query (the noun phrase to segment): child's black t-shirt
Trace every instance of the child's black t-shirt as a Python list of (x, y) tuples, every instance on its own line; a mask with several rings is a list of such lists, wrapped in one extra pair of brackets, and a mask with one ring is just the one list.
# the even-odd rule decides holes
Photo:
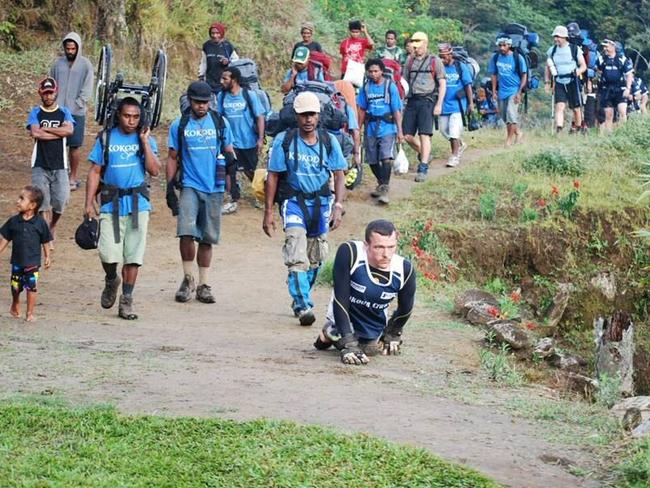
[(24, 267), (29, 266), (41, 266), (41, 246), (53, 240), (48, 226), (44, 219), (38, 214), (26, 221), (20, 213), (11, 217), (0, 229), (0, 235), (7, 240), (12, 242), (11, 265)]

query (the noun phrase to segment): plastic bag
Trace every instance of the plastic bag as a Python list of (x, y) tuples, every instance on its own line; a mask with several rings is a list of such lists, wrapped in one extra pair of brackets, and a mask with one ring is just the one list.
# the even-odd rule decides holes
[(259, 168), (255, 170), (254, 175), (251, 186), (254, 194), (256, 198), (259, 202), (264, 202), (265, 198), (265, 184), (267, 176), (267, 170), (264, 168)]
[(400, 143), (398, 153), (394, 161), (393, 165), (394, 173), (397, 174), (404, 174), (408, 173), (409, 169), (409, 162), (401, 144)]
[(359, 88), (363, 86), (364, 79), (365, 75), (365, 64), (357, 62), (353, 60), (348, 60), (345, 74), (343, 80), (347, 81), (351, 83), (356, 87)]

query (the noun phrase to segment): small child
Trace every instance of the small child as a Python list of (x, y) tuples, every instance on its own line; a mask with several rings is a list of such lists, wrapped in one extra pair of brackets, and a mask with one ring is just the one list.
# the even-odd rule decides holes
[(48, 245), (52, 238), (48, 225), (38, 212), (44, 197), (42, 192), (38, 187), (30, 185), (24, 187), (20, 192), (16, 205), (18, 213), (9, 219), (0, 229), (0, 254), (6, 249), (10, 241), (13, 241), (11, 257), (11, 281), (12, 303), (10, 312), (13, 317), (20, 317), (20, 293), (25, 289), (27, 293), (27, 299), (26, 322), (34, 321), (34, 310), (36, 301), (37, 285), (41, 263), (41, 247), (43, 250), (44, 258), (44, 265), (46, 269), (50, 267), (50, 249)]

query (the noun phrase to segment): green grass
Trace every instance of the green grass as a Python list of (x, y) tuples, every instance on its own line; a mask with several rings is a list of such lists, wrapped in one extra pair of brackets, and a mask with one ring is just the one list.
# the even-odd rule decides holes
[(625, 461), (618, 466), (616, 470), (623, 479), (622, 487), (629, 488), (647, 488), (650, 484), (650, 438), (646, 438), (636, 442), (631, 449), (631, 456)]
[(339, 487), (351, 483), (355, 486), (454, 487), (494, 487), (498, 485), (472, 471), (443, 461), (424, 450), (397, 445), (365, 435), (343, 434), (319, 427), (301, 426), (292, 423), (260, 420), (242, 423), (227, 420), (120, 415), (111, 407), (71, 408), (58, 404), (19, 400), (0, 401), (0, 486), (104, 487), (127, 486), (222, 486), (235, 487), (300, 486)]

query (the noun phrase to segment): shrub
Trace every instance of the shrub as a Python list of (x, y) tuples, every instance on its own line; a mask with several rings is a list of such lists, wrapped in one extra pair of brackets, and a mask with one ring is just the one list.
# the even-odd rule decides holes
[(480, 350), (480, 359), (483, 369), (487, 372), (489, 379), (498, 383), (502, 383), (511, 386), (520, 386), (524, 382), (523, 377), (514, 366), (509, 363), (508, 356), (509, 347), (504, 343), (497, 354), (488, 350)]
[(485, 220), (494, 220), (496, 216), (496, 212), (497, 198), (495, 194), (490, 192), (491, 193), (485, 193), (479, 197), (479, 210), (481, 218)]
[(585, 169), (583, 164), (577, 155), (571, 155), (556, 149), (544, 150), (524, 160), (521, 167), (528, 172), (547, 173), (545, 174), (554, 175), (579, 176), (584, 173)]

